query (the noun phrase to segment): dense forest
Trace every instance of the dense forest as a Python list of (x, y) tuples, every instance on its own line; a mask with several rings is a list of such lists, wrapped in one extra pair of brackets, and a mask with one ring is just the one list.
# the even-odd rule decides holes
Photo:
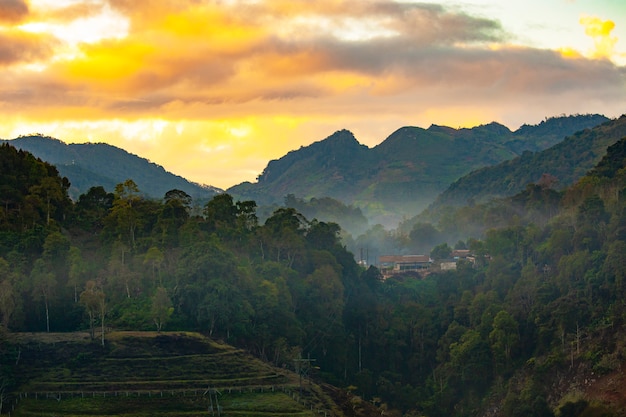
[(351, 391), (384, 408), (386, 415), (431, 416), (471, 416), (485, 414), (508, 416), (617, 416), (621, 411), (612, 405), (564, 397), (550, 385), (554, 375), (585, 363), (597, 376), (619, 370), (626, 354), (623, 327), (626, 322), (626, 200), (626, 138), (611, 146), (602, 161), (571, 188), (557, 192), (549, 175), (513, 197), (483, 204), (449, 209), (437, 224), (416, 223), (409, 232), (388, 232), (377, 226), (350, 241), (350, 247), (363, 247), (375, 238), (387, 240), (389, 247), (431, 254), (435, 261), (449, 257), (453, 248), (468, 248), (474, 257), (445, 272), (434, 267), (425, 274), (401, 274), (383, 280), (377, 267), (360, 265), (341, 237), (340, 224), (309, 219), (293, 207), (280, 207), (260, 224), (254, 201), (236, 201), (228, 194), (220, 194), (204, 205), (201, 215), (192, 214), (192, 198), (182, 190), (170, 190), (160, 200), (146, 199), (131, 178), (117, 185), (111, 193), (97, 186), (73, 201), (68, 198), (69, 181), (60, 177), (56, 168), (8, 145), (0, 145), (0, 354), (2, 358), (0, 397), (11, 393), (16, 368), (10, 341), (12, 332), (29, 331), (47, 332), (90, 331), (95, 343), (105, 343), (109, 328), (139, 330), (196, 330), (242, 348), (280, 366), (290, 366), (297, 357), (314, 357), (319, 368), (316, 377)]

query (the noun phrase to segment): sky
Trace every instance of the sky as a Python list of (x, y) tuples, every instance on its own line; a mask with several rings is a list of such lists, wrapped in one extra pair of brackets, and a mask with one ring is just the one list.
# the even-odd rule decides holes
[(372, 148), (402, 126), (430, 126), (471, 127), (495, 121), (515, 130), (522, 124), (538, 124), (548, 116), (599, 113), (614, 119), (626, 112), (626, 5), (620, 0), (473, 0), (463, 1), (315, 0), (0, 0), (0, 139), (40, 133), (71, 143), (106, 142), (145, 158), (192, 181), (225, 189), (244, 181), (253, 182), (271, 160), (344, 129), (352, 131), (359, 142)]

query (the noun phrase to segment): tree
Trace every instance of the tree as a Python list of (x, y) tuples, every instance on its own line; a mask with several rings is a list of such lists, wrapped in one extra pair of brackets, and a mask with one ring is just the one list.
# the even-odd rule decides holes
[(33, 297), (36, 299), (42, 299), (45, 307), (46, 323), (46, 331), (50, 333), (50, 317), (49, 310), (50, 300), (57, 283), (53, 273), (49, 271), (49, 267), (42, 258), (36, 260), (30, 275), (32, 286)]
[(468, 330), (461, 337), (459, 342), (453, 343), (450, 347), (450, 357), (451, 363), (459, 374), (461, 382), (474, 384), (478, 388), (483, 387), (488, 380), (491, 374), (491, 356), (488, 343), (481, 337), (480, 333), (474, 330)]
[(211, 231), (217, 231), (221, 229), (225, 230), (232, 229), (235, 227), (237, 216), (237, 208), (231, 195), (226, 193), (217, 195), (204, 206), (204, 213), (205, 217)]
[(447, 243), (443, 243), (434, 247), (432, 251), (430, 253), (430, 257), (435, 260), (447, 259), (450, 258), (450, 257), (452, 250)]
[(116, 241), (113, 246), (110, 259), (106, 271), (112, 283), (119, 292), (120, 287), (122, 287), (128, 299), (130, 299), (135, 291), (137, 286), (137, 274), (128, 267), (130, 254), (130, 250), (123, 242)]
[(73, 287), (74, 293), (74, 302), (78, 302), (78, 288), (80, 285), (85, 274), (86, 274), (87, 266), (85, 262), (82, 257), (81, 250), (75, 246), (71, 246), (69, 249), (68, 262), (69, 260), (68, 283), (69, 286)]
[(340, 226), (335, 223), (318, 222), (315, 218), (311, 223), (306, 235), (306, 239), (310, 246), (315, 249), (333, 251), (339, 243), (339, 234), (341, 230)]
[(411, 249), (420, 253), (427, 253), (436, 243), (441, 241), (441, 234), (434, 226), (429, 223), (416, 223), (413, 227), (409, 234)]
[(192, 201), (193, 201), (192, 197), (185, 192), (177, 189), (173, 189), (166, 192), (164, 199), (165, 204), (171, 207), (174, 211), (175, 217), (184, 217), (188, 216), (191, 209)]
[(31, 187), (30, 190), (31, 195), (38, 196), (40, 200), (44, 203), (42, 208), (45, 212), (46, 225), (49, 225), (52, 219), (62, 219), (63, 210), (70, 205), (68, 196), (67, 195), (67, 190), (69, 187), (69, 182), (65, 179), (58, 178), (58, 173), (55, 168), (56, 175), (42, 178), (38, 184)]
[(258, 219), (256, 213), (256, 208), (257, 206), (255, 201), (237, 201), (236, 205), (237, 211), (237, 219), (238, 229), (243, 232), (250, 231), (254, 230), (258, 225)]
[(156, 230), (161, 234), (160, 240), (162, 245), (170, 247), (178, 244), (178, 233), (180, 228), (189, 218), (191, 210), (192, 197), (180, 190), (175, 189), (167, 192), (164, 198), (164, 203), (161, 207), (158, 217)]
[(289, 208), (280, 208), (274, 212), (272, 216), (267, 219), (263, 227), (258, 230), (258, 234), (261, 245), (261, 249), (263, 258), (266, 256), (265, 251), (274, 251), (276, 262), (285, 262), (290, 267), (293, 265), (297, 257), (302, 254), (305, 248), (305, 233), (309, 225), (308, 221), (299, 213), (295, 209)]
[(106, 299), (104, 292), (101, 289), (98, 294), (99, 310), (100, 319), (101, 327), (101, 344), (104, 348), (105, 342), (105, 318), (107, 310)]
[(95, 338), (95, 320), (100, 310), (100, 298), (103, 294), (97, 287), (96, 281), (90, 280), (85, 283), (85, 289), (80, 295), (80, 302), (84, 307), (88, 315), (89, 319), (90, 336), (92, 340)]
[(100, 230), (104, 226), (103, 221), (112, 207), (115, 197), (113, 193), (107, 193), (105, 189), (101, 186), (96, 186), (89, 189), (87, 193), (80, 195), (75, 207), (75, 217), (76, 221), (79, 225), (87, 230), (93, 231)]
[(7, 261), (0, 257), (0, 324), (4, 326), (5, 329), (8, 329), (10, 321), (16, 306), (15, 294), (12, 282), (13, 280), (13, 274), (11, 273), (9, 265)]
[(504, 363), (505, 368), (509, 368), (512, 352), (517, 346), (520, 339), (519, 335), (518, 324), (510, 314), (504, 310), (502, 310), (497, 313), (493, 321), (493, 330), (489, 333), (489, 338), (492, 350), (497, 358)]
[(161, 277), (160, 268), (164, 260), (164, 256), (162, 252), (156, 247), (152, 246), (147, 252), (144, 257), (143, 265), (149, 265), (151, 270), (152, 279), (156, 284), (157, 278), (157, 273), (159, 276), (158, 285), (162, 286), (162, 281)]
[(141, 199), (139, 193), (139, 189), (133, 180), (128, 179), (123, 183), (117, 184), (115, 188), (113, 204), (109, 216), (109, 220), (113, 225), (113, 229), (116, 230), (120, 237), (129, 244), (130, 247), (134, 249), (136, 245), (136, 232), (139, 220), (138, 212), (136, 207)]
[[(342, 321), (342, 315), (344, 304), (343, 295), (344, 287), (341, 281), (341, 277), (336, 268), (331, 264), (324, 264), (318, 266), (305, 280), (305, 288), (306, 298), (303, 302), (298, 315), (303, 322), (309, 341), (309, 345), (321, 347), (324, 356), (328, 353), (331, 340), (335, 338)], [(333, 352), (336, 356), (339, 352)]]
[(167, 323), (169, 319), (173, 312), (172, 303), (167, 291), (164, 287), (158, 287), (152, 299), (151, 315), (156, 326), (158, 334)]

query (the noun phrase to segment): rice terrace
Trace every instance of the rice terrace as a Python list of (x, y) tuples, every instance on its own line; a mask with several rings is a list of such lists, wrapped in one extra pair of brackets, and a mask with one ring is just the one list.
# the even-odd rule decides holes
[(16, 334), (15, 343), (12, 347), (18, 371), (15, 377), (20, 388), (7, 415), (14, 416), (187, 416), (276, 416), (293, 417), (342, 415), (333, 401), (318, 385), (286, 369), (273, 367), (234, 347), (216, 342), (197, 333), (114, 332), (107, 334), (105, 347), (90, 339), (88, 333), (30, 333)]

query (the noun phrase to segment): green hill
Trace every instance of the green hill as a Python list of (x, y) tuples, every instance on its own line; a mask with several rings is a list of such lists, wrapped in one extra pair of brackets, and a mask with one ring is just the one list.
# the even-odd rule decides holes
[(597, 164), (605, 153), (608, 147), (626, 135), (626, 115), (618, 119), (606, 122), (594, 128), (580, 131), (557, 144), (543, 151), (534, 153), (527, 151), (518, 157), (501, 163), (474, 171), (451, 184), (437, 199), (430, 208), (434, 211), (439, 207), (447, 205), (458, 206), (466, 204), (470, 200), (475, 203), (513, 195), (523, 190), (527, 184), (538, 182), (544, 174), (548, 174), (558, 180), (557, 187), (561, 189), (571, 185)]
[(11, 416), (182, 416), (218, 415), (218, 405), (221, 415), (302, 417), (322, 415), (342, 415), (340, 409), (319, 385), (304, 378), (301, 389), (300, 376), (285, 369), (273, 367), (232, 346), (219, 343), (195, 333), (115, 332), (107, 335), (105, 347), (90, 340), (87, 333), (15, 334), (11, 347), (12, 353), (18, 352), (14, 373), (18, 388), (13, 400), (18, 404)]
[(582, 129), (593, 127), (609, 119), (599, 115), (580, 115), (547, 119), (536, 126), (525, 125), (513, 133), (505, 126), (495, 123), (468, 129), (456, 129), (434, 125), (426, 129), (415, 127), (404, 127), (397, 130), (375, 148), (369, 148), (360, 144), (350, 131), (339, 131), (323, 140), (289, 153), (280, 159), (269, 162), (256, 183), (243, 183), (228, 189), (228, 193), (241, 200), (253, 199), (260, 205), (281, 204), (287, 193), (303, 199), (330, 197), (361, 208), (366, 216), (376, 223), (395, 225), (401, 217), (415, 215), (430, 204), (450, 184), (473, 170), (516, 158), (521, 152), (541, 150)]
[(48, 137), (34, 135), (20, 137), (15, 139), (0, 141), (29, 152), (38, 158), (56, 166), (61, 176), (66, 177), (70, 180), (71, 186), (69, 194), (75, 201), (80, 194), (86, 193), (91, 187), (102, 186), (108, 191), (113, 191), (116, 185), (130, 178), (136, 183), (143, 193), (152, 198), (162, 199), (167, 191), (177, 189), (184, 191), (195, 199), (207, 201), (222, 190), (216, 188), (193, 183), (181, 177), (168, 172), (164, 168), (145, 159), (108, 144), (100, 143), (67, 144), (59, 140)]

